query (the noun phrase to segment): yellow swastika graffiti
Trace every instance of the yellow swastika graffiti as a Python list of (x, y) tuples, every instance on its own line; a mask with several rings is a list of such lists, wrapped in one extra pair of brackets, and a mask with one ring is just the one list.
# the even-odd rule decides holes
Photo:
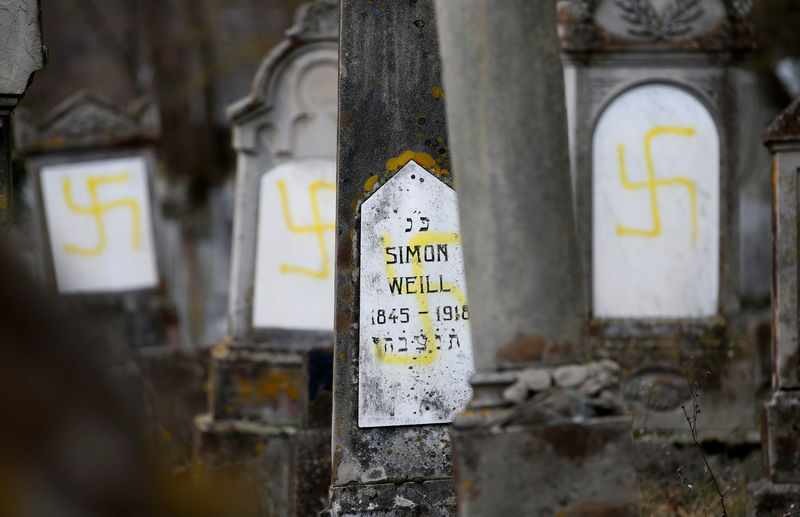
[(90, 198), (90, 203), (87, 207), (77, 204), (72, 197), (70, 178), (65, 178), (62, 185), (64, 197), (69, 209), (76, 213), (93, 217), (97, 230), (97, 245), (88, 248), (68, 244), (64, 246), (66, 252), (79, 255), (90, 256), (97, 256), (101, 254), (107, 245), (107, 234), (103, 217), (105, 212), (120, 208), (130, 208), (132, 217), (132, 249), (139, 249), (141, 245), (140, 208), (138, 202), (132, 198), (123, 198), (103, 204), (99, 199), (98, 188), (104, 184), (121, 183), (129, 180), (130, 174), (125, 173), (116, 175), (98, 176), (90, 176), (85, 179)]
[[(427, 365), (433, 363), (437, 355), (437, 338), (428, 301), (428, 293), (420, 289), (416, 294), (418, 312), (422, 318), (423, 331), (426, 338), (425, 343), (425, 348), (418, 357), (411, 355), (395, 353), (387, 353), (381, 340), (375, 343), (375, 352), (378, 359), (387, 363), (410, 365)], [(413, 247), (418, 246), (423, 247), (430, 244), (460, 244), (460, 233), (447, 233), (425, 232), (416, 235), (410, 239), (409, 246)], [(450, 292), (461, 306), (468, 304), (463, 291), (453, 284), (442, 284), (443, 289)], [(412, 262), (413, 275), (420, 277), (424, 276), (424, 269), (421, 262)], [(386, 261), (386, 268), (387, 278), (392, 278), (396, 276), (395, 266)], [(390, 234), (382, 234), (383, 250), (392, 247)]]
[(617, 234), (622, 235), (630, 235), (650, 237), (658, 236), (661, 232), (661, 220), (658, 205), (657, 191), (659, 187), (672, 186), (685, 186), (689, 193), (691, 206), (692, 244), (696, 244), (697, 238), (697, 198), (695, 184), (686, 177), (676, 177), (665, 179), (656, 179), (651, 147), (653, 138), (663, 135), (678, 135), (691, 138), (695, 133), (695, 128), (689, 128), (666, 126), (656, 126), (646, 133), (644, 146), (648, 179), (642, 182), (632, 182), (628, 180), (626, 168), (624, 144), (618, 144), (618, 152), (622, 183), (625, 189), (633, 190), (642, 189), (649, 189), (653, 219), (653, 226), (649, 229), (641, 229), (626, 227), (621, 224), (617, 224)]
[(316, 234), (322, 260), (322, 266), (320, 271), (294, 265), (280, 264), (281, 273), (298, 273), (320, 279), (326, 279), (330, 274), (330, 262), (325, 245), (324, 231), (335, 231), (335, 223), (322, 223), (317, 196), (317, 191), (321, 189), (327, 189), (335, 191), (336, 185), (320, 180), (313, 182), (310, 187), (310, 199), (314, 223), (306, 226), (296, 226), (292, 220), (285, 182), (279, 179), (277, 185), (281, 195), (284, 219), (287, 226), (291, 232), (300, 234), (307, 233), (312, 233)]

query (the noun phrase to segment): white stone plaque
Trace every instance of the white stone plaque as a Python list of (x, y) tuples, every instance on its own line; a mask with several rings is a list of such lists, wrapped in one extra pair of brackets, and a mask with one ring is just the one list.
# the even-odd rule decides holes
[(253, 313), (253, 327), (332, 331), (333, 327), (334, 299), (334, 263), (336, 179), (335, 164), (332, 160), (309, 159), (292, 161), (276, 166), (261, 177)]
[(41, 181), (44, 209), (58, 292), (65, 293), (125, 291), (155, 287), (158, 281), (150, 208), (146, 163), (143, 157), (125, 158), (46, 166), (41, 169)]
[(717, 315), (719, 271), (720, 142), (716, 125), (704, 105), (684, 90), (669, 85), (645, 85), (626, 92), (613, 101), (600, 118), (593, 138), (593, 311), (596, 318), (700, 318)]
[(451, 422), (472, 396), (468, 380), (474, 369), (469, 326), (469, 312), (460, 237), (456, 192), (411, 160), (361, 206), (359, 364), (359, 427), (394, 426)]

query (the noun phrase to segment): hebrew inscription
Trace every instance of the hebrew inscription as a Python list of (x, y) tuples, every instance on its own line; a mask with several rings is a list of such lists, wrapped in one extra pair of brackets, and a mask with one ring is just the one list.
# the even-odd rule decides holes
[(333, 255), (335, 232), (335, 164), (330, 160), (309, 159), (289, 162), (278, 166), (265, 173), (261, 179), (258, 221), (258, 236), (254, 285), (253, 323), (255, 327), (332, 331), (334, 306)]
[(158, 283), (151, 222), (145, 159), (135, 157), (49, 166), (42, 168), (41, 179), (45, 213), (58, 289), (61, 292), (96, 292), (130, 290), (153, 287)]
[(613, 101), (601, 117), (595, 130), (593, 148), (593, 310), (596, 317), (643, 318), (699, 318), (716, 315), (718, 298), (720, 157), (718, 130), (708, 110), (694, 97), (680, 88), (664, 85), (645, 85), (626, 92)]
[(454, 191), (416, 163), (412, 160), (361, 206), (360, 278), (359, 427), (407, 425), (450, 422), (472, 395), (468, 380), (473, 368), (469, 323), (470, 315), (465, 285), (456, 196)]

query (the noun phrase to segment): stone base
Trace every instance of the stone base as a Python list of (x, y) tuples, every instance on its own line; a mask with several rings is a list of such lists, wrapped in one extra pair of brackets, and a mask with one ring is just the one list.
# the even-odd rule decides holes
[(789, 513), (800, 511), (800, 484), (789, 484), (773, 483), (767, 480), (763, 480), (747, 486), (750, 497), (750, 506), (748, 510), (748, 517), (779, 517)]
[(787, 391), (779, 390), (774, 392), (771, 398), (764, 406), (764, 419), (762, 429), (762, 445), (764, 452), (764, 460), (770, 480), (776, 483), (791, 483), (800, 484), (800, 419), (800, 391)]
[(331, 436), (329, 428), (305, 430), (287, 426), (269, 426), (242, 421), (213, 421), (208, 414), (196, 418), (197, 435), (195, 453), (195, 460), (203, 476), (222, 477), (233, 483), (245, 483), (253, 488), (258, 503), (258, 514), (271, 517), (305, 517), (315, 515), (326, 505), (331, 468), (331, 457), (330, 450)]
[(427, 481), (399, 483), (388, 483), (361, 485), (333, 486), (330, 490), (330, 504), (318, 517), (453, 517), (457, 516), (453, 481), (449, 479)]
[[(625, 517), (639, 517), (638, 487), (633, 459), (633, 442), (629, 417), (594, 418), (579, 422), (567, 421), (543, 424), (476, 425), (476, 420), (459, 418), (451, 431), (453, 446), (454, 468), (459, 515), (466, 517), (515, 516), (562, 515), (566, 517), (597, 515)], [(499, 421), (490, 414), (485, 414), (486, 422)]]

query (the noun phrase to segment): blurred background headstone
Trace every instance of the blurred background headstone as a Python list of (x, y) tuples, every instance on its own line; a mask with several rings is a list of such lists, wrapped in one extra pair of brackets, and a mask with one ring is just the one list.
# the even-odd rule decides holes
[(330, 468), (330, 435), (332, 382), (334, 243), (336, 176), (335, 170), (337, 74), (338, 3), (332, 0), (316, 0), (299, 7), (294, 25), (280, 44), (265, 58), (255, 76), (250, 95), (229, 108), (237, 159), (228, 336), (212, 353), (209, 413), (197, 418), (196, 459), (205, 471), (235, 470), (251, 472), (261, 485), (261, 512), (266, 515), (302, 517), (315, 514), (325, 506)]
[(688, 403), (686, 363), (691, 362), (689, 374), (704, 388), (704, 417), (709, 418), (701, 432), (720, 440), (754, 440), (755, 351), (744, 338), (740, 313), (739, 171), (748, 146), (741, 144), (739, 65), (754, 43), (751, 3), (717, 1), (666, 3), (632, 0), (603, 0), (595, 2), (579, 1), (561, 4), (562, 46), (566, 71), (578, 237), (589, 296), (589, 332), (593, 356), (620, 361), (624, 372), (623, 391), (638, 430), (670, 431), (678, 441), (689, 439), (681, 406)]

